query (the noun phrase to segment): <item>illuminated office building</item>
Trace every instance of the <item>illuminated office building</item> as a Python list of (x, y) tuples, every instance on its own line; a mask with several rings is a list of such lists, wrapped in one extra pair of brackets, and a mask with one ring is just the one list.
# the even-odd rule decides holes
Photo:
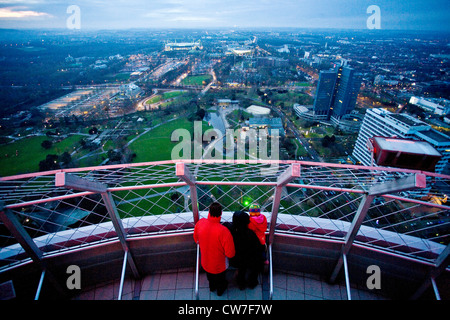
[(335, 67), (333, 70), (323, 71), (320, 72), (319, 80), (316, 92), (313, 111), (315, 115), (316, 120), (330, 120), (334, 123), (337, 124), (343, 116), (349, 114), (354, 110), (361, 83), (361, 78), (360, 74), (356, 73), (354, 69), (344, 65), (340, 65)]

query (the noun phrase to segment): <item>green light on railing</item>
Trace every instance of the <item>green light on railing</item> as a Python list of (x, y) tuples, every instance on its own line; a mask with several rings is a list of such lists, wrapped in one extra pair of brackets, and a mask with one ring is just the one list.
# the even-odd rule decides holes
[(244, 196), (242, 200), (242, 203), (244, 207), (248, 207), (252, 202), (253, 200), (249, 197)]

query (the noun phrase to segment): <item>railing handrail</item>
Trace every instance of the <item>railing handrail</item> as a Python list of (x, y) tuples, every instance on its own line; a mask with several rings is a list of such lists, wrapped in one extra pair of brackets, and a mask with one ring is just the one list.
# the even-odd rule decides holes
[(179, 162), (190, 164), (292, 164), (296, 163), (301, 165), (326, 167), (335, 168), (356, 169), (360, 170), (377, 171), (398, 172), (416, 174), (425, 174), (426, 176), (446, 179), (450, 179), (450, 175), (441, 174), (433, 172), (401, 168), (376, 166), (371, 166), (344, 164), (321, 162), (315, 162), (299, 160), (267, 160), (263, 159), (253, 160), (234, 160), (198, 159), (180, 159), (176, 160), (170, 160), (146, 162), (119, 164), (73, 168), (69, 168), (21, 174), (0, 177), (0, 181), (7, 181), (24, 179), (55, 174), (61, 172), (71, 173), (89, 171), (115, 169), (122, 169), (136, 167), (161, 165), (170, 164), (175, 164)]

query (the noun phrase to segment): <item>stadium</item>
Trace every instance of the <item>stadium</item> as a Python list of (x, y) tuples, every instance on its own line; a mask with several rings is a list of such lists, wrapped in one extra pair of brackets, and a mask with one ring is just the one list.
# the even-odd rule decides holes
[(268, 116), (270, 113), (270, 109), (268, 108), (255, 105), (252, 105), (247, 108), (246, 107), (246, 112), (250, 113), (254, 116), (257, 117), (261, 117)]
[[(223, 299), (298, 299), (299, 294), (305, 299), (413, 299), (430, 300), (449, 299), (449, 208), (445, 203), (449, 188), (450, 176), (417, 170), (301, 161), (258, 161), (181, 160), (111, 165), (95, 167), (66, 169), (4, 177), (0, 179), (1, 218), (0, 279), (2, 299), (36, 300), (159, 299), (216, 299), (205, 286), (205, 276), (198, 263), (200, 254), (192, 236), (195, 223), (207, 214), (209, 204), (217, 200), (223, 207), (222, 224), (230, 223), (234, 211), (248, 208), (249, 203), (258, 202), (269, 223), (267, 237), (269, 264), (260, 277), (260, 284), (255, 290), (242, 292), (231, 285)], [(380, 270), (381, 281), (375, 289), (369, 285), (372, 268)], [(81, 270), (81, 284), (70, 286), (71, 270)], [(157, 276), (158, 288), (148, 290)], [(320, 293), (313, 291), (320, 285)]]

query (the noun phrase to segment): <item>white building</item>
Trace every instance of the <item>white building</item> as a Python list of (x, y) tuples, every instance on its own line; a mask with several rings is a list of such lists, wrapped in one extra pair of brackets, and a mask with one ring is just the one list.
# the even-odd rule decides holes
[(129, 83), (127, 84), (121, 85), (119, 89), (120, 89), (120, 94), (127, 96), (131, 98), (136, 98), (142, 91), (142, 89), (138, 86), (133, 83)]
[[(412, 96), (410, 99), (409, 103), (418, 106), (423, 109), (438, 115), (445, 115), (449, 113), (450, 111), (450, 101), (449, 101), (445, 99), (437, 99), (437, 102), (430, 100), (432, 99), (427, 99), (422, 97), (418, 97)], [(438, 102), (442, 102), (440, 103), (436, 103)]]
[(304, 120), (312, 121), (323, 120), (321, 119), (317, 119), (319, 118), (315, 115), (313, 109), (312, 111), (312, 106), (307, 106), (296, 104), (295, 103), (293, 107), (294, 111), (298, 117)]
[(230, 50), (229, 48), (229, 53), (238, 56), (245, 56), (252, 55), (253, 51), (252, 49), (244, 48), (231, 48)]
[(368, 166), (375, 165), (372, 161), (372, 155), (368, 147), (368, 139), (375, 136), (404, 138), (427, 141), (443, 156), (436, 166), (435, 172), (440, 173), (448, 173), (448, 166), (450, 158), (450, 137), (433, 129), (429, 125), (406, 114), (395, 114), (383, 109), (368, 109), (365, 116), (358, 135), (353, 152), (353, 157), (362, 164)]
[(277, 49), (277, 52), (282, 53), (290, 53), (290, 49), (289, 51), (288, 46), (286, 43), (283, 47)]
[(182, 42), (178, 43), (176, 42), (170, 42), (165, 44), (165, 51), (186, 51), (199, 49), (199, 50), (203, 49), (203, 47), (200, 40), (199, 40), (195, 42)]
[(250, 107), (246, 108), (246, 112), (251, 113), (253, 116), (258, 117), (265, 117), (269, 116), (270, 112), (270, 109), (268, 108), (255, 105), (251, 105)]

